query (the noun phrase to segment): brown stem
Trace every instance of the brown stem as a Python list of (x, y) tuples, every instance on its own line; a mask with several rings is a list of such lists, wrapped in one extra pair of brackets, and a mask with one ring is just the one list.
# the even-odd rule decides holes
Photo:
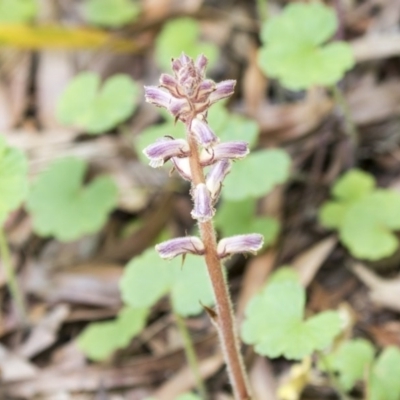
[[(235, 399), (240, 400), (248, 400), (251, 398), (246, 374), (239, 346), (230, 296), (226, 278), (224, 271), (217, 253), (217, 247), (215, 231), (211, 220), (204, 222), (199, 222), (199, 227), (201, 236), (205, 249), (205, 260), (212, 285), (216, 302), (217, 320), (217, 328), (231, 383), (234, 391)], [(188, 131), (188, 140), (190, 148), (190, 165), (193, 185), (196, 186), (201, 183), (205, 183), (205, 179), (202, 167), (200, 163), (198, 146), (192, 134)]]

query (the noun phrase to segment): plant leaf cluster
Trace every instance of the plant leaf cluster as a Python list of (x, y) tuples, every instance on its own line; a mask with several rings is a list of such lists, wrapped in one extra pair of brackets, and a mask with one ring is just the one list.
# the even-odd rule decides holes
[(83, 11), (87, 21), (92, 24), (112, 28), (117, 28), (134, 21), (138, 16), (140, 12), (140, 7), (138, 3), (130, 0), (86, 0), (83, 7)]
[(392, 255), (398, 247), (398, 239), (392, 231), (400, 230), (400, 194), (390, 190), (377, 188), (373, 176), (360, 170), (354, 169), (342, 176), (334, 185), (331, 191), (334, 200), (324, 203), (319, 212), (320, 221), (325, 227), (337, 230), (341, 241), (355, 257), (371, 260), (376, 260)]
[(188, 255), (182, 265), (182, 260), (177, 258), (167, 262), (161, 259), (158, 254), (154, 249), (149, 249), (139, 256), (132, 259), (128, 264), (120, 283), (120, 287), (122, 298), (125, 304), (135, 308), (147, 308), (153, 306), (161, 297), (170, 293), (172, 306), (173, 310), (183, 316), (195, 315), (203, 311), (203, 305), (210, 306), (214, 304), (214, 298), (203, 257), (199, 257)]
[(286, 88), (295, 90), (306, 89), (315, 85), (330, 86), (338, 82), (343, 76), (345, 72), (354, 66), (354, 58), (351, 48), (347, 43), (338, 41), (330, 43), (326, 43), (336, 32), (338, 24), (334, 10), (318, 2), (309, 3), (290, 3), (280, 15), (267, 21), (262, 28), (261, 37), (263, 45), (259, 53), (258, 61), (261, 68), (268, 76), (278, 78)]
[(38, 5), (36, 0), (0, 0), (0, 23), (23, 23), (31, 21), (36, 15), (38, 10)]
[(90, 72), (84, 72), (77, 75), (70, 83), (60, 98), (57, 109), (57, 117), (62, 124), (82, 129), (91, 134), (98, 134), (103, 133), (115, 127), (129, 117), (134, 111), (138, 103), (140, 92), (139, 87), (128, 75), (120, 74), (114, 75), (106, 80), (100, 89), (100, 78), (98, 74)]
[(167, 22), (157, 37), (155, 46), (155, 54), (156, 60), (160, 67), (165, 70), (170, 70), (170, 64), (171, 56), (178, 57), (183, 51), (190, 57), (195, 59), (199, 54), (203, 54), (209, 59), (209, 66), (212, 66), (216, 61), (218, 54), (218, 47), (211, 43), (204, 42), (200, 41), (200, 27), (198, 22), (194, 19), (186, 17), (184, 18), (178, 18)]
[(124, 307), (119, 313), (116, 319), (110, 321), (93, 323), (88, 325), (78, 337), (77, 342), (78, 346), (85, 354), (89, 358), (96, 361), (104, 360), (117, 350), (126, 347), (134, 337), (142, 331), (145, 326), (148, 313), (148, 309), (144, 308), (136, 308)]
[(7, 145), (5, 138), (0, 135), (0, 191), (1, 195), (0, 200), (0, 227), (3, 225), (10, 212), (18, 208), (21, 204), (27, 194), (28, 190), (27, 169), (28, 169), (26, 157), (23, 152)]
[(326, 311), (304, 320), (305, 304), (305, 290), (301, 285), (295, 272), (289, 268), (282, 268), (274, 274), (262, 291), (251, 300), (246, 310), (246, 318), (242, 326), (241, 334), (244, 341), (255, 346), (255, 352), (273, 358), (283, 356), (288, 359), (294, 359), (299, 360), (311, 354), (317, 350), (322, 350), (330, 346), (335, 337), (341, 331), (341, 321), (338, 313), (334, 311)]
[(43, 236), (53, 235), (61, 241), (69, 241), (77, 239), (86, 234), (94, 233), (104, 225), (108, 215), (117, 203), (117, 189), (113, 180), (106, 176), (97, 177), (88, 184), (84, 185), (85, 174), (87, 166), (83, 160), (72, 158), (66, 158), (54, 162), (48, 169), (41, 173), (33, 185), (27, 201), (27, 207), (33, 217), (33, 225), (36, 232)]

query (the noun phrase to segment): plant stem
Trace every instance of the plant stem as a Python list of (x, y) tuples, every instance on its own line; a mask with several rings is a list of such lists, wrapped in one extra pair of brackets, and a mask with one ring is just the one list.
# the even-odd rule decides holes
[[(217, 247), (216, 236), (212, 220), (204, 222), (198, 222), (200, 233), (205, 249), (205, 259), (209, 276), (212, 284), (216, 303), (217, 318), (216, 323), (220, 341), (228, 371), (234, 394), (236, 400), (247, 400), (251, 398), (247, 379), (236, 333), (236, 329), (226, 277), (217, 252)], [(201, 183), (205, 183), (205, 179), (202, 166), (200, 162), (198, 146), (193, 135), (188, 131), (187, 138), (190, 149), (190, 157), (189, 157), (192, 180), (194, 187)], [(190, 128), (190, 120), (186, 125)]]
[(25, 307), (23, 297), (19, 288), (12, 264), (9, 246), (3, 229), (0, 227), (0, 253), (3, 266), (7, 282), (11, 295), (14, 300), (16, 304), (19, 315), (22, 321), (26, 322), (27, 320)]
[(342, 110), (345, 123), (345, 130), (349, 137), (351, 141), (354, 149), (357, 146), (359, 138), (358, 130), (352, 118), (349, 106), (342, 91), (337, 84), (332, 87), (332, 92), (336, 103)]
[(206, 388), (200, 372), (197, 355), (190, 335), (184, 320), (176, 311), (174, 314), (179, 331), (182, 338), (186, 357), (195, 379), (197, 388), (200, 396), (202, 400), (207, 400), (208, 396)]

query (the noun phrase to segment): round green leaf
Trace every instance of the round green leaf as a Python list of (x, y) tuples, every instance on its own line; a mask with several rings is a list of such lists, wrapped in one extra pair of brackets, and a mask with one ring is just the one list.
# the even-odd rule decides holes
[(347, 43), (337, 42), (323, 45), (335, 31), (337, 23), (335, 13), (331, 8), (319, 3), (295, 3), (286, 7), (281, 15), (269, 20), (262, 29), (262, 37), (264, 44), (260, 51), (258, 60), (261, 68), (267, 75), (281, 80), (283, 85), (294, 90), (306, 89), (314, 85), (331, 86), (341, 79), (346, 71), (354, 66), (354, 58), (351, 48)]
[(114, 28), (122, 26), (133, 21), (139, 15), (140, 11), (139, 5), (136, 1), (124, 0), (87, 0), (84, 4), (84, 13), (88, 22), (97, 25)]
[(256, 151), (243, 160), (241, 160), (235, 164), (224, 182), (223, 194), (224, 198), (233, 201), (238, 201), (243, 200), (249, 197), (260, 197), (267, 194), (272, 190), (274, 186), (285, 182), (289, 175), (290, 167), (290, 157), (285, 151), (278, 149)]
[(38, 6), (36, 0), (0, 0), (0, 23), (23, 23), (31, 21), (36, 15), (38, 10)]
[(142, 331), (145, 325), (148, 313), (148, 309), (136, 309), (125, 307), (114, 321), (90, 323), (77, 338), (78, 347), (83, 351), (88, 358), (98, 361), (105, 360), (117, 350), (126, 347), (135, 336)]
[(283, 270), (277, 272), (263, 290), (251, 300), (246, 310), (246, 318), (242, 326), (241, 334), (244, 341), (255, 346), (255, 352), (273, 358), (283, 356), (289, 359), (301, 359), (317, 350), (321, 350), (329, 346), (340, 331), (341, 325), (338, 313), (331, 311), (323, 312), (304, 321), (305, 291), (298, 281), (294, 279), (292, 271)]
[(329, 354), (325, 359), (328, 365), (324, 365), (323, 361), (320, 364), (320, 368), (324, 370), (329, 367), (330, 370), (338, 373), (339, 375), (338, 379), (342, 387), (345, 391), (349, 391), (353, 388), (357, 381), (362, 379), (366, 376), (369, 369), (374, 358), (374, 348), (369, 341), (362, 339), (356, 339), (344, 343), (333, 353)]
[(86, 234), (94, 233), (103, 226), (110, 212), (117, 205), (117, 189), (112, 179), (104, 176), (95, 179), (87, 185), (83, 185), (84, 177), (87, 166), (81, 159), (67, 158), (55, 162), (46, 170), (40, 174), (33, 186), (28, 198), (27, 207), (32, 216), (35, 231), (42, 236), (54, 235), (58, 239), (64, 241), (74, 240)]
[(62, 95), (57, 107), (57, 116), (61, 123), (85, 129), (88, 133), (97, 134), (102, 133), (115, 127), (129, 117), (134, 111), (138, 101), (140, 92), (138, 85), (128, 76), (123, 74), (118, 74), (113, 76), (106, 80), (101, 89), (99, 91), (100, 79), (97, 74), (89, 72), (84, 72), (75, 77)]
[(389, 346), (382, 353), (374, 365), (369, 381), (369, 387), (368, 389), (369, 399), (374, 400), (398, 400), (400, 397), (400, 351), (397, 347)]
[(7, 146), (4, 136), (0, 136), (0, 209), (0, 227), (4, 224), (5, 220), (10, 212), (18, 208), (26, 196), (28, 188), (27, 173), (27, 161), (24, 154), (20, 150)]
[(266, 217), (259, 217), (255, 215), (256, 205), (256, 199), (249, 198), (239, 202), (227, 201), (223, 201), (221, 206), (218, 210), (215, 220), (216, 227), (221, 230), (224, 236), (232, 236), (240, 234), (253, 233), (259, 233), (263, 235), (264, 239), (264, 246), (274, 243), (279, 233), (280, 227), (278, 221), (272, 218)]
[(156, 39), (156, 44), (155, 53), (158, 64), (165, 70), (169, 70), (171, 57), (179, 57), (182, 52), (186, 53), (188, 56), (195, 59), (199, 54), (203, 54), (209, 59), (209, 66), (212, 66), (216, 61), (218, 54), (218, 48), (214, 45), (210, 43), (199, 42), (200, 30), (199, 25), (196, 20), (189, 18), (177, 18), (166, 23)]
[(209, 281), (205, 264), (203, 258), (188, 255), (183, 264), (181, 259), (176, 259), (169, 261), (162, 260), (154, 249), (149, 249), (141, 255), (132, 259), (128, 264), (120, 283), (121, 293), (123, 299), (125, 303), (133, 307), (150, 307), (166, 294), (170, 293), (174, 310), (183, 316), (196, 315), (202, 311), (202, 305), (212, 305), (214, 300), (211, 285)]
[(345, 174), (339, 179), (335, 183), (332, 189), (332, 195), (338, 199), (344, 201), (354, 201), (359, 199), (370, 193), (374, 190), (375, 186), (375, 179), (369, 174), (361, 170), (356, 169), (352, 169)]

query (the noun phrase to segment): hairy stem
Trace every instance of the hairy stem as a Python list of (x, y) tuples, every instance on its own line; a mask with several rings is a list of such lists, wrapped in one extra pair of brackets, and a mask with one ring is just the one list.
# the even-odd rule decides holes
[[(231, 383), (234, 391), (235, 399), (240, 400), (247, 400), (251, 398), (246, 375), (238, 341), (230, 296), (224, 271), (217, 253), (217, 247), (215, 231), (211, 220), (204, 222), (198, 222), (200, 233), (205, 249), (205, 259), (209, 275), (213, 289), (216, 303), (217, 319), (216, 324)], [(200, 163), (198, 146), (193, 136), (189, 131), (187, 137), (190, 149), (190, 156), (189, 158), (193, 185), (196, 186), (201, 183), (205, 183), (205, 179), (202, 167)]]
[(4, 271), (9, 289), (12, 297), (14, 299), (19, 315), (19, 316), (24, 323), (27, 321), (26, 313), (25, 309), (24, 300), (18, 285), (17, 281), (12, 264), (9, 246), (3, 229), (0, 227), (0, 253)]
[(188, 330), (184, 320), (179, 314), (175, 312), (174, 314), (178, 329), (182, 338), (186, 357), (191, 370), (194, 376), (199, 394), (202, 400), (207, 400), (208, 396), (206, 388), (200, 372), (197, 355), (192, 341)]

